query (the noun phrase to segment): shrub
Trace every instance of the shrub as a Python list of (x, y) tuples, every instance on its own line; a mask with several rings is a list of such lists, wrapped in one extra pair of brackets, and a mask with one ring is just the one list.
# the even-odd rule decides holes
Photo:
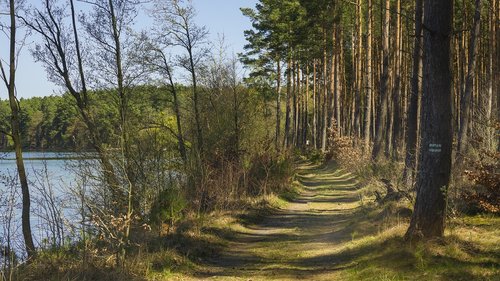
[(500, 153), (494, 152), (483, 151), (479, 159), (475, 161), (471, 161), (470, 169), (465, 170), (464, 172), (468, 179), (475, 184), (463, 191), (462, 196), (466, 205), (466, 210), (473, 212), (484, 211), (482, 212), (500, 213)]
[(173, 187), (166, 189), (162, 191), (156, 199), (152, 206), (150, 213), (150, 221), (155, 224), (161, 227), (162, 223), (167, 223), (169, 226), (169, 230), (178, 220), (182, 218), (182, 211), (186, 208), (187, 204), (186, 200), (180, 189)]
[(290, 184), (290, 180), (293, 173), (293, 167), (291, 158), (287, 155), (274, 155), (266, 153), (264, 154), (256, 155), (252, 158), (247, 177), (252, 180), (248, 183), (247, 192), (251, 195), (255, 196), (260, 195), (265, 195), (276, 191), (280, 191)]

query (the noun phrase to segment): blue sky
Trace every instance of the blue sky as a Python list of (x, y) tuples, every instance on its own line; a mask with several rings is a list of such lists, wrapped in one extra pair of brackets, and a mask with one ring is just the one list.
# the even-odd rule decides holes
[[(192, 0), (197, 12), (197, 24), (206, 26), (210, 32), (209, 36), (211, 41), (217, 41), (219, 34), (224, 34), (225, 41), (228, 46), (228, 51), (236, 53), (241, 52), (245, 42), (243, 30), (251, 28), (251, 24), (249, 20), (241, 14), (240, 7), (254, 7), (258, 0)], [(29, 51), (29, 47), (25, 47), (19, 59), (17, 75), (17, 93), (19, 98), (24, 98), (36, 96), (43, 96), (61, 93), (63, 89), (56, 86), (47, 80), (46, 74), (41, 64), (34, 62)], [(1, 47), (0, 54), (5, 60), (8, 43), (6, 36), (0, 36), (0, 43)], [(2, 88), (0, 91), (0, 99), (6, 99), (7, 97), (5, 92)], [(36, 0), (28, 0), (27, 3), (36, 2)], [(138, 21), (142, 21), (139, 17)]]

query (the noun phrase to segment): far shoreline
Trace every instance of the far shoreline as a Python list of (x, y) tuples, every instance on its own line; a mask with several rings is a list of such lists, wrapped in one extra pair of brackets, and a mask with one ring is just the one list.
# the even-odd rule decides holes
[[(87, 154), (96, 153), (94, 151), (90, 151), (55, 150), (23, 150), (23, 154), (28, 153), (53, 154), (46, 157), (23, 157), (23, 160), (31, 161), (35, 160), (84, 160), (97, 159), (97, 157), (93, 157)], [(0, 150), (0, 160), (12, 161), (17, 159), (14, 157), (6, 157), (6, 154), (11, 154), (16, 152), (12, 150)], [(87, 155), (78, 155), (80, 154), (85, 154)]]

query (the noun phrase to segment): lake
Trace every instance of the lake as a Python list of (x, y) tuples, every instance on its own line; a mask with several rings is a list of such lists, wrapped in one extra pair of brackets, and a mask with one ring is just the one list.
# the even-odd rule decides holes
[[(71, 223), (76, 221), (77, 215), (75, 208), (75, 197), (70, 193), (70, 188), (75, 186), (77, 178), (76, 173), (69, 167), (77, 163), (80, 156), (74, 153), (58, 152), (25, 152), (23, 155), (30, 188), (31, 204), (31, 220), (33, 235), (36, 245), (41, 246), (48, 240), (53, 241), (53, 233), (59, 231), (47, 221), (58, 219), (64, 224), (66, 229), (62, 229), (63, 235), (68, 235)], [(8, 234), (15, 249), (24, 249), (20, 226), (21, 192), (18, 182), (15, 152), (0, 152), (0, 246), (6, 246)], [(54, 203), (50, 207), (50, 200)]]
[[(55, 182), (71, 179), (71, 174), (69, 174), (66, 168), (67, 161), (75, 161), (76, 154), (64, 152), (24, 152), (23, 156), (28, 177), (33, 174), (34, 171), (44, 169), (46, 166), (51, 176), (51, 180)], [(17, 169), (14, 152), (0, 152), (0, 173), (11, 172), (15, 172)]]

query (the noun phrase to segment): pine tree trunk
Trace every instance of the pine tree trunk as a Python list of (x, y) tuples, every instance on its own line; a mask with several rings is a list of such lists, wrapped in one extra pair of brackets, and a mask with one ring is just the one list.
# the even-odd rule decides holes
[(419, 90), (420, 88), (419, 82), (420, 78), (421, 60), (422, 32), (423, 0), (417, 0), (415, 7), (415, 33), (414, 46), (412, 58), (413, 63), (412, 68), (411, 89), (408, 107), (408, 111), (406, 135), (406, 147), (405, 166), (403, 174), (403, 180), (407, 187), (411, 188), (413, 185), (414, 174), (416, 167), (416, 150), (418, 127), (417, 128), (418, 120)]
[(368, 0), (368, 26), (366, 58), (367, 67), (366, 80), (366, 105), (364, 125), (364, 148), (365, 150), (369, 149), (370, 143), (371, 130), (372, 110), (372, 91), (373, 87), (372, 78), (373, 74), (372, 73), (372, 27), (373, 23), (372, 16), (372, 0)]
[(297, 143), (296, 135), (297, 129), (297, 117), (298, 113), (297, 102), (297, 89), (296, 78), (297, 70), (296, 65), (294, 60), (292, 60), (291, 65), (291, 69), (292, 101), (292, 105), (291, 136), (291, 145), (296, 147)]
[(291, 144), (290, 134), (291, 108), (291, 85), (292, 81), (291, 74), (291, 60), (292, 59), (288, 58), (287, 63), (287, 71), (286, 69), (287, 81), (286, 102), (285, 123), (284, 142), (284, 146), (285, 148), (289, 148)]
[(468, 145), (468, 136), (471, 118), (471, 106), (475, 75), (476, 71), (477, 45), (480, 29), (481, 5), (481, 0), (475, 0), (475, 12), (473, 28), (471, 35), (469, 47), (469, 60), (464, 93), (462, 96), (461, 105), (460, 126), (458, 140), (458, 152), (461, 154), (465, 153)]
[(341, 75), (342, 53), (342, 35), (339, 28), (337, 35), (337, 46), (339, 50), (337, 54), (335, 68), (335, 88), (334, 86), (335, 94), (335, 116), (338, 136), (341, 136), (342, 131), (341, 128), (342, 121), (341, 118)]
[(317, 117), (318, 119), (317, 111), (317, 107), (316, 78), (316, 61), (314, 58), (313, 63), (313, 81), (312, 79), (313, 87), (313, 124), (312, 131), (313, 129), (312, 136), (312, 140), (313, 146), (316, 150), (318, 147), (317, 126)]
[(322, 114), (321, 141), (321, 148), (322, 152), (326, 152), (327, 138), (328, 115), (328, 88), (327, 83), (328, 79), (327, 66), (327, 55), (326, 34), (326, 30), (324, 33), (323, 60), (323, 83), (322, 87), (323, 93)]
[[(490, 125), (488, 133), (488, 148), (492, 150), (495, 149), (495, 135), (493, 115), (494, 106), (496, 105), (496, 101), (498, 97), (498, 93), (495, 90), (495, 72), (495, 66), (499, 67), (498, 64), (500, 59), (497, 55), (495, 61), (496, 50), (498, 42), (496, 42), (496, 25), (497, 27), (496, 17), (497, 1), (491, 1), (490, 24), (490, 38), (489, 62), (489, 66), (488, 73), (489, 71), (488, 91), (488, 105), (486, 117)], [(499, 111), (498, 107), (496, 111)]]
[(308, 143), (307, 134), (308, 136), (309, 122), (309, 97), (310, 99), (309, 82), (310, 72), (309, 63), (306, 64), (305, 85), (305, 110), (304, 114), (303, 131), (303, 143), (307, 145)]
[(453, 136), (452, 132), (451, 91), (452, 81), (450, 63), (450, 41), (452, 34), (453, 0), (443, 0), (441, 1), (426, 1), (424, 11), (425, 16), (424, 21), (425, 28), (424, 35), (423, 87), (421, 124), (422, 140), (420, 147), (420, 158), (417, 179), (417, 197), (409, 228), (405, 237), (410, 240), (426, 239), (443, 236), (445, 224), (447, 190), (450, 178), (452, 143)]
[(363, 3), (362, 0), (358, 0), (357, 3), (356, 19), (357, 25), (357, 41), (356, 64), (356, 81), (355, 112), (355, 119), (354, 123), (355, 127), (355, 136), (361, 140), (361, 111), (362, 105), (361, 100), (363, 85), (362, 65), (363, 59), (363, 22), (362, 7)]
[(401, 132), (401, 78), (402, 64), (401, 62), (402, 58), (401, 54), (402, 42), (401, 9), (401, 0), (397, 0), (397, 4), (396, 27), (396, 42), (395, 46), (396, 46), (394, 62), (395, 66), (394, 71), (395, 79), (394, 77), (393, 98), (393, 121), (392, 152), (391, 154), (394, 160), (399, 160), (399, 151)]
[(301, 142), (301, 124), (302, 108), (301, 106), (302, 102), (301, 87), (300, 70), (300, 66), (298, 62), (297, 61), (295, 69), (296, 75), (296, 86), (295, 88), (296, 102), (295, 106), (296, 110), (295, 109), (296, 115), (294, 116), (295, 130), (294, 138), (295, 140), (295, 146), (297, 147), (301, 147), (302, 143)]
[(276, 90), (276, 122), (275, 147), (279, 152), (280, 146), (281, 124), (281, 63), (279, 59), (276, 60), (277, 65), (276, 78), (276, 85), (277, 83)]
[[(378, 111), (375, 124), (376, 128), (375, 139), (372, 154), (372, 160), (378, 160), (385, 145), (384, 141), (386, 140), (388, 118), (387, 120), (388, 110), (389, 74), (389, 36), (390, 14), (390, 0), (385, 0), (385, 18), (383, 26), (382, 51), (383, 56), (382, 61), (382, 74), (380, 82), (380, 90)], [(383, 154), (387, 154), (387, 150), (386, 152)]]

